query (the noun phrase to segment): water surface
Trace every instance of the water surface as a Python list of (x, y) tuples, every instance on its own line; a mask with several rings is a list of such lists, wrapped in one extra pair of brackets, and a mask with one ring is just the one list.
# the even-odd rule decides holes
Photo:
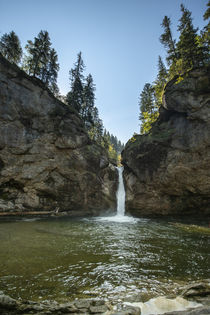
[(15, 298), (20, 298), (36, 300), (53, 299), (58, 301), (69, 299), (97, 296), (110, 299), (123, 299), (127, 300), (134, 295), (145, 296), (149, 298), (158, 295), (170, 293), (175, 283), (184, 283), (190, 281), (209, 277), (210, 255), (210, 239), (208, 235), (184, 231), (171, 224), (169, 220), (153, 220), (141, 219), (122, 222), (108, 221), (96, 218), (84, 219), (61, 218), (57, 219), (50, 219), (4, 222), (0, 222), (0, 289)]

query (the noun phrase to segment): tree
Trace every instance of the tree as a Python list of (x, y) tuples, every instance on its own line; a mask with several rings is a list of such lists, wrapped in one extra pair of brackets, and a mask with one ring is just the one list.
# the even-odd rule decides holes
[(154, 88), (151, 84), (147, 83), (146, 83), (140, 95), (140, 102), (139, 100), (140, 112), (139, 118), (141, 121), (141, 130), (140, 130), (142, 134), (148, 132), (151, 128), (152, 123), (157, 120), (158, 115), (159, 117), (158, 107), (156, 103), (155, 102), (154, 92)]
[(116, 136), (113, 135), (106, 131), (106, 129), (105, 128), (103, 135), (101, 144), (105, 149), (109, 158), (115, 163), (118, 165), (120, 164), (121, 160), (121, 152), (124, 147), (124, 145), (118, 140)]
[(93, 82), (93, 79), (91, 74), (89, 74), (86, 79), (86, 81), (83, 90), (83, 101), (81, 109), (81, 113), (80, 115), (84, 122), (87, 129), (90, 129), (91, 126), (94, 122), (93, 116), (93, 112), (95, 100), (95, 86)]
[(57, 84), (57, 78), (59, 69), (58, 58), (57, 54), (55, 50), (56, 49), (51, 49), (49, 53), (49, 56), (48, 61), (45, 68), (43, 67), (41, 71), (41, 74), (42, 80), (51, 91), (56, 95), (58, 95), (59, 91)]
[(167, 55), (168, 53), (166, 60), (167, 58), (168, 65), (170, 65), (175, 62), (178, 58), (178, 55), (176, 49), (176, 43), (172, 36), (171, 27), (171, 21), (169, 17), (165, 16), (162, 22), (161, 26), (163, 27), (164, 31), (164, 32), (160, 37), (160, 41), (167, 50)]
[(179, 40), (177, 44), (177, 49), (179, 53), (180, 60), (181, 58), (183, 71), (186, 71), (191, 69), (194, 67), (198, 67), (202, 65), (203, 65), (203, 59), (204, 59), (202, 46), (200, 48), (197, 39), (197, 33), (198, 29), (193, 28), (191, 13), (188, 9), (185, 8), (183, 4), (181, 4), (181, 9), (182, 15), (179, 21), (178, 30), (180, 34)]
[(158, 107), (160, 107), (162, 103), (162, 96), (165, 84), (166, 84), (168, 77), (168, 72), (163, 62), (161, 57), (159, 55), (158, 62), (158, 74), (156, 79), (154, 83), (154, 93), (155, 101)]
[(38, 35), (38, 36), (34, 38), (34, 41), (28, 40), (26, 47), (26, 52), (27, 50), (28, 55), (26, 55), (23, 63), (23, 68), (28, 74), (38, 78), (57, 96), (59, 94), (59, 90), (57, 84), (57, 78), (59, 69), (58, 58), (57, 54), (54, 48), (51, 48), (51, 44), (49, 35), (47, 31), (43, 31), (41, 30)]
[(208, 7), (203, 16), (204, 20), (208, 20), (210, 17), (210, 1), (208, 1), (207, 6)]
[[(198, 44), (203, 48), (204, 62), (205, 65), (209, 65), (210, 63), (210, 53), (209, 55), (210, 47), (210, 22), (208, 22), (208, 23), (201, 32), (200, 36), (198, 36)], [(203, 16), (204, 20), (208, 20), (210, 17), (210, 1), (208, 1), (207, 6), (208, 7), (206, 11)]]
[(92, 112), (93, 122), (92, 126), (91, 127), (88, 132), (89, 135), (91, 139), (95, 141), (99, 144), (101, 145), (103, 140), (103, 123), (101, 119), (99, 117), (98, 111), (97, 107), (94, 107)]
[(18, 64), (21, 60), (22, 56), (22, 50), (19, 38), (18, 37), (13, 30), (8, 34), (6, 33), (1, 37), (0, 42), (0, 51), (4, 57), (8, 59), (10, 62)]
[(140, 95), (140, 109), (141, 113), (146, 112), (152, 113), (154, 110), (154, 91), (153, 87), (150, 83), (146, 83)]
[(41, 30), (37, 37), (34, 38), (34, 43), (30, 40), (27, 41), (26, 49), (28, 54), (25, 59), (25, 63), (24, 67), (26, 71), (27, 71), (29, 75), (35, 76), (43, 80), (46, 74), (47, 69), (47, 62), (49, 61), (50, 49), (51, 44), (48, 32), (47, 31), (43, 31)]
[(77, 56), (77, 60), (75, 64), (73, 69), (70, 70), (70, 83), (71, 89), (69, 93), (67, 95), (67, 100), (68, 104), (74, 107), (79, 114), (81, 110), (83, 102), (83, 82), (84, 78), (83, 74), (84, 70), (84, 63), (82, 58), (82, 54), (80, 51), (79, 54)]

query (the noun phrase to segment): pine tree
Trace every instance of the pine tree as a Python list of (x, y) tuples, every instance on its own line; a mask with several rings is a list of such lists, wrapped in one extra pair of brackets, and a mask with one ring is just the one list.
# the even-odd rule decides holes
[(98, 111), (97, 107), (94, 107), (92, 112), (93, 122), (93, 123), (88, 133), (91, 139), (95, 141), (99, 144), (101, 144), (103, 140), (103, 123), (101, 119), (99, 117)]
[(150, 83), (146, 83), (140, 95), (140, 109), (141, 113), (145, 112), (152, 113), (154, 110), (154, 91), (153, 87)]
[[(203, 49), (204, 61), (204, 65), (209, 65), (210, 63), (210, 20), (208, 23), (201, 32), (200, 36), (198, 38), (198, 42)], [(208, 1), (207, 6), (208, 7), (206, 11), (203, 16), (204, 20), (208, 20), (210, 17), (210, 1)]]
[(162, 98), (163, 90), (168, 78), (168, 73), (166, 68), (163, 62), (161, 57), (159, 55), (158, 62), (158, 74), (156, 79), (154, 83), (154, 88), (155, 94), (154, 92), (155, 100), (155, 101), (158, 107), (160, 107), (162, 103)]
[(203, 16), (204, 20), (208, 20), (210, 17), (210, 1), (208, 1), (207, 6), (208, 7)]
[(159, 114), (157, 104), (155, 104), (154, 89), (154, 88), (151, 84), (147, 83), (146, 83), (140, 95), (140, 102), (139, 100), (140, 112), (139, 118), (141, 121), (141, 130), (140, 130), (142, 134), (148, 132), (151, 128), (152, 123), (156, 120)]
[(24, 62), (24, 68), (28, 73), (30, 75), (35, 76), (41, 79), (42, 81), (45, 78), (47, 69), (47, 64), (49, 60), (50, 52), (50, 48), (51, 44), (48, 32), (47, 31), (43, 31), (41, 30), (37, 37), (34, 38), (34, 42), (28, 39), (28, 43), (25, 47), (28, 53), (28, 57), (27, 55)]
[(171, 27), (171, 21), (169, 17), (165, 16), (162, 22), (161, 26), (163, 27), (164, 31), (164, 32), (160, 37), (160, 41), (167, 50), (167, 55), (168, 53), (166, 60), (167, 58), (168, 65), (170, 65), (175, 62), (178, 58), (178, 55), (176, 49), (176, 45), (175, 41), (172, 36)]
[(197, 33), (198, 29), (193, 28), (191, 13), (188, 9), (185, 8), (183, 4), (181, 4), (181, 9), (182, 15), (179, 21), (178, 30), (180, 34), (179, 40), (177, 44), (177, 48), (179, 53), (180, 59), (182, 63), (182, 67), (183, 71), (186, 71), (193, 68), (194, 67), (198, 67), (202, 65), (203, 63), (203, 59), (204, 59), (202, 47), (199, 47), (199, 45), (197, 39)]
[(6, 33), (1, 37), (0, 42), (0, 51), (4, 57), (8, 59), (10, 62), (18, 64), (21, 60), (22, 56), (22, 50), (19, 38), (18, 37), (13, 30), (8, 34)]
[(59, 91), (57, 84), (57, 78), (59, 69), (58, 58), (57, 54), (55, 50), (56, 49), (50, 49), (48, 61), (45, 68), (42, 68), (41, 73), (42, 80), (51, 91), (56, 95), (58, 95)]
[(26, 47), (26, 52), (27, 50), (28, 55), (26, 55), (23, 63), (23, 69), (30, 75), (34, 76), (38, 78), (53, 92), (55, 96), (59, 96), (59, 90), (57, 84), (57, 78), (59, 69), (58, 58), (57, 54), (54, 48), (51, 48), (51, 44), (49, 35), (47, 31), (43, 31), (41, 30), (37, 37), (34, 38), (34, 41), (28, 40)]
[(69, 93), (67, 95), (67, 100), (68, 104), (74, 107), (79, 114), (81, 110), (83, 102), (83, 82), (84, 78), (83, 74), (84, 70), (84, 63), (82, 57), (82, 53), (80, 52), (77, 56), (77, 60), (75, 64), (73, 69), (70, 70), (70, 81), (71, 89)]
[(86, 81), (83, 90), (83, 102), (81, 110), (81, 117), (83, 120), (87, 129), (90, 129), (91, 125), (94, 123), (93, 120), (93, 112), (95, 100), (95, 86), (93, 82), (93, 79), (91, 74), (89, 74), (86, 79)]

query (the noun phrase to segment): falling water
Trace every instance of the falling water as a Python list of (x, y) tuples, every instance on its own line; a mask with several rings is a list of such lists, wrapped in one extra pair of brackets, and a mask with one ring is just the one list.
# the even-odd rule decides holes
[(125, 191), (123, 179), (123, 167), (117, 167), (118, 173), (119, 183), (117, 193), (117, 215), (118, 217), (122, 216), (121, 217), (125, 215)]
[(117, 167), (118, 173), (118, 189), (116, 194), (117, 204), (117, 212), (115, 215), (103, 217), (98, 217), (97, 220), (103, 221), (107, 221), (123, 223), (124, 222), (135, 223), (139, 220), (130, 216), (126, 216), (125, 213), (125, 189), (123, 179), (123, 167)]

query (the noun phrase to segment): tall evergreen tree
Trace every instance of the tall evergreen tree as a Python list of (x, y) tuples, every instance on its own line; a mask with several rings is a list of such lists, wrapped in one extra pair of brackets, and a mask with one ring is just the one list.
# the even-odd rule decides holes
[(8, 59), (10, 62), (18, 64), (21, 60), (22, 56), (22, 50), (19, 38), (18, 37), (13, 30), (8, 34), (6, 33), (1, 37), (0, 42), (0, 51), (4, 57)]
[(162, 102), (162, 96), (163, 90), (168, 78), (168, 72), (163, 62), (161, 57), (159, 55), (158, 62), (158, 74), (156, 79), (154, 83), (154, 91), (155, 101), (159, 108), (161, 106)]
[(91, 127), (88, 132), (89, 135), (91, 139), (95, 141), (100, 144), (102, 143), (103, 137), (103, 123), (101, 119), (100, 120), (99, 115), (97, 107), (94, 107), (92, 112), (93, 122), (92, 126)]
[(79, 54), (77, 56), (77, 60), (75, 64), (73, 69), (70, 70), (70, 83), (71, 89), (69, 93), (67, 95), (67, 100), (68, 104), (69, 104), (75, 108), (78, 113), (81, 111), (83, 102), (83, 86), (84, 74), (83, 76), (84, 68), (84, 63), (82, 58), (82, 54), (80, 51)]
[(146, 83), (140, 95), (140, 111), (141, 113), (145, 112), (152, 113), (154, 110), (154, 90), (153, 86), (149, 83)]
[(91, 126), (94, 122), (93, 116), (93, 112), (95, 100), (95, 86), (93, 82), (93, 79), (91, 74), (89, 74), (86, 79), (83, 90), (83, 102), (81, 110), (81, 117), (83, 120), (87, 129), (90, 129)]
[(159, 114), (158, 113), (158, 107), (156, 103), (155, 104), (154, 88), (151, 84), (147, 83), (146, 83), (140, 95), (140, 99), (139, 103), (140, 111), (139, 119), (141, 120), (141, 130), (140, 130), (142, 134), (148, 132), (151, 128), (152, 123), (156, 120)]
[[(201, 32), (200, 36), (198, 37), (198, 41), (201, 47), (203, 48), (204, 62), (205, 65), (209, 65), (210, 63), (210, 20), (206, 26), (205, 26)], [(208, 1), (207, 6), (208, 7), (206, 11), (203, 16), (204, 20), (209, 20), (210, 16), (210, 1)]]
[(203, 62), (203, 58), (204, 59), (202, 47), (199, 47), (199, 45), (197, 39), (197, 33), (198, 29), (195, 29), (192, 22), (191, 12), (187, 9), (185, 8), (183, 4), (181, 4), (181, 9), (182, 15), (179, 21), (178, 30), (180, 34), (179, 40), (177, 44), (177, 48), (179, 53), (182, 64), (183, 71), (186, 71), (194, 67), (202, 66)]
[(49, 60), (51, 42), (50, 41), (49, 35), (47, 31), (43, 31), (41, 30), (37, 37), (34, 38), (34, 42), (30, 40), (28, 40), (26, 47), (25, 47), (28, 54), (25, 59), (25, 63), (24, 67), (25, 69), (29, 74), (30, 75), (35, 76), (43, 80), (46, 75), (47, 68), (47, 64)]
[(57, 78), (59, 69), (58, 58), (57, 54), (54, 48), (50, 49), (48, 61), (46, 64), (46, 66), (42, 68), (41, 73), (42, 80), (51, 91), (56, 95), (60, 92), (59, 91), (57, 84)]
[(203, 16), (204, 20), (208, 20), (210, 17), (210, 1), (208, 1), (207, 6), (208, 7)]
[(175, 41), (172, 36), (171, 25), (171, 21), (169, 17), (165, 16), (162, 22), (161, 26), (163, 27), (164, 31), (164, 32), (160, 37), (160, 41), (167, 50), (167, 57), (166, 59), (168, 63), (168, 65), (170, 65), (175, 62), (178, 58), (178, 55), (176, 49), (176, 45)]
[(23, 63), (23, 68), (28, 74), (36, 77), (43, 81), (48, 88), (57, 96), (59, 91), (57, 84), (57, 78), (59, 69), (58, 58), (57, 54), (54, 48), (51, 48), (51, 44), (49, 35), (47, 31), (43, 31), (41, 30), (37, 37), (34, 38), (34, 41), (28, 40), (26, 47), (26, 52), (27, 50), (28, 55), (26, 55)]

